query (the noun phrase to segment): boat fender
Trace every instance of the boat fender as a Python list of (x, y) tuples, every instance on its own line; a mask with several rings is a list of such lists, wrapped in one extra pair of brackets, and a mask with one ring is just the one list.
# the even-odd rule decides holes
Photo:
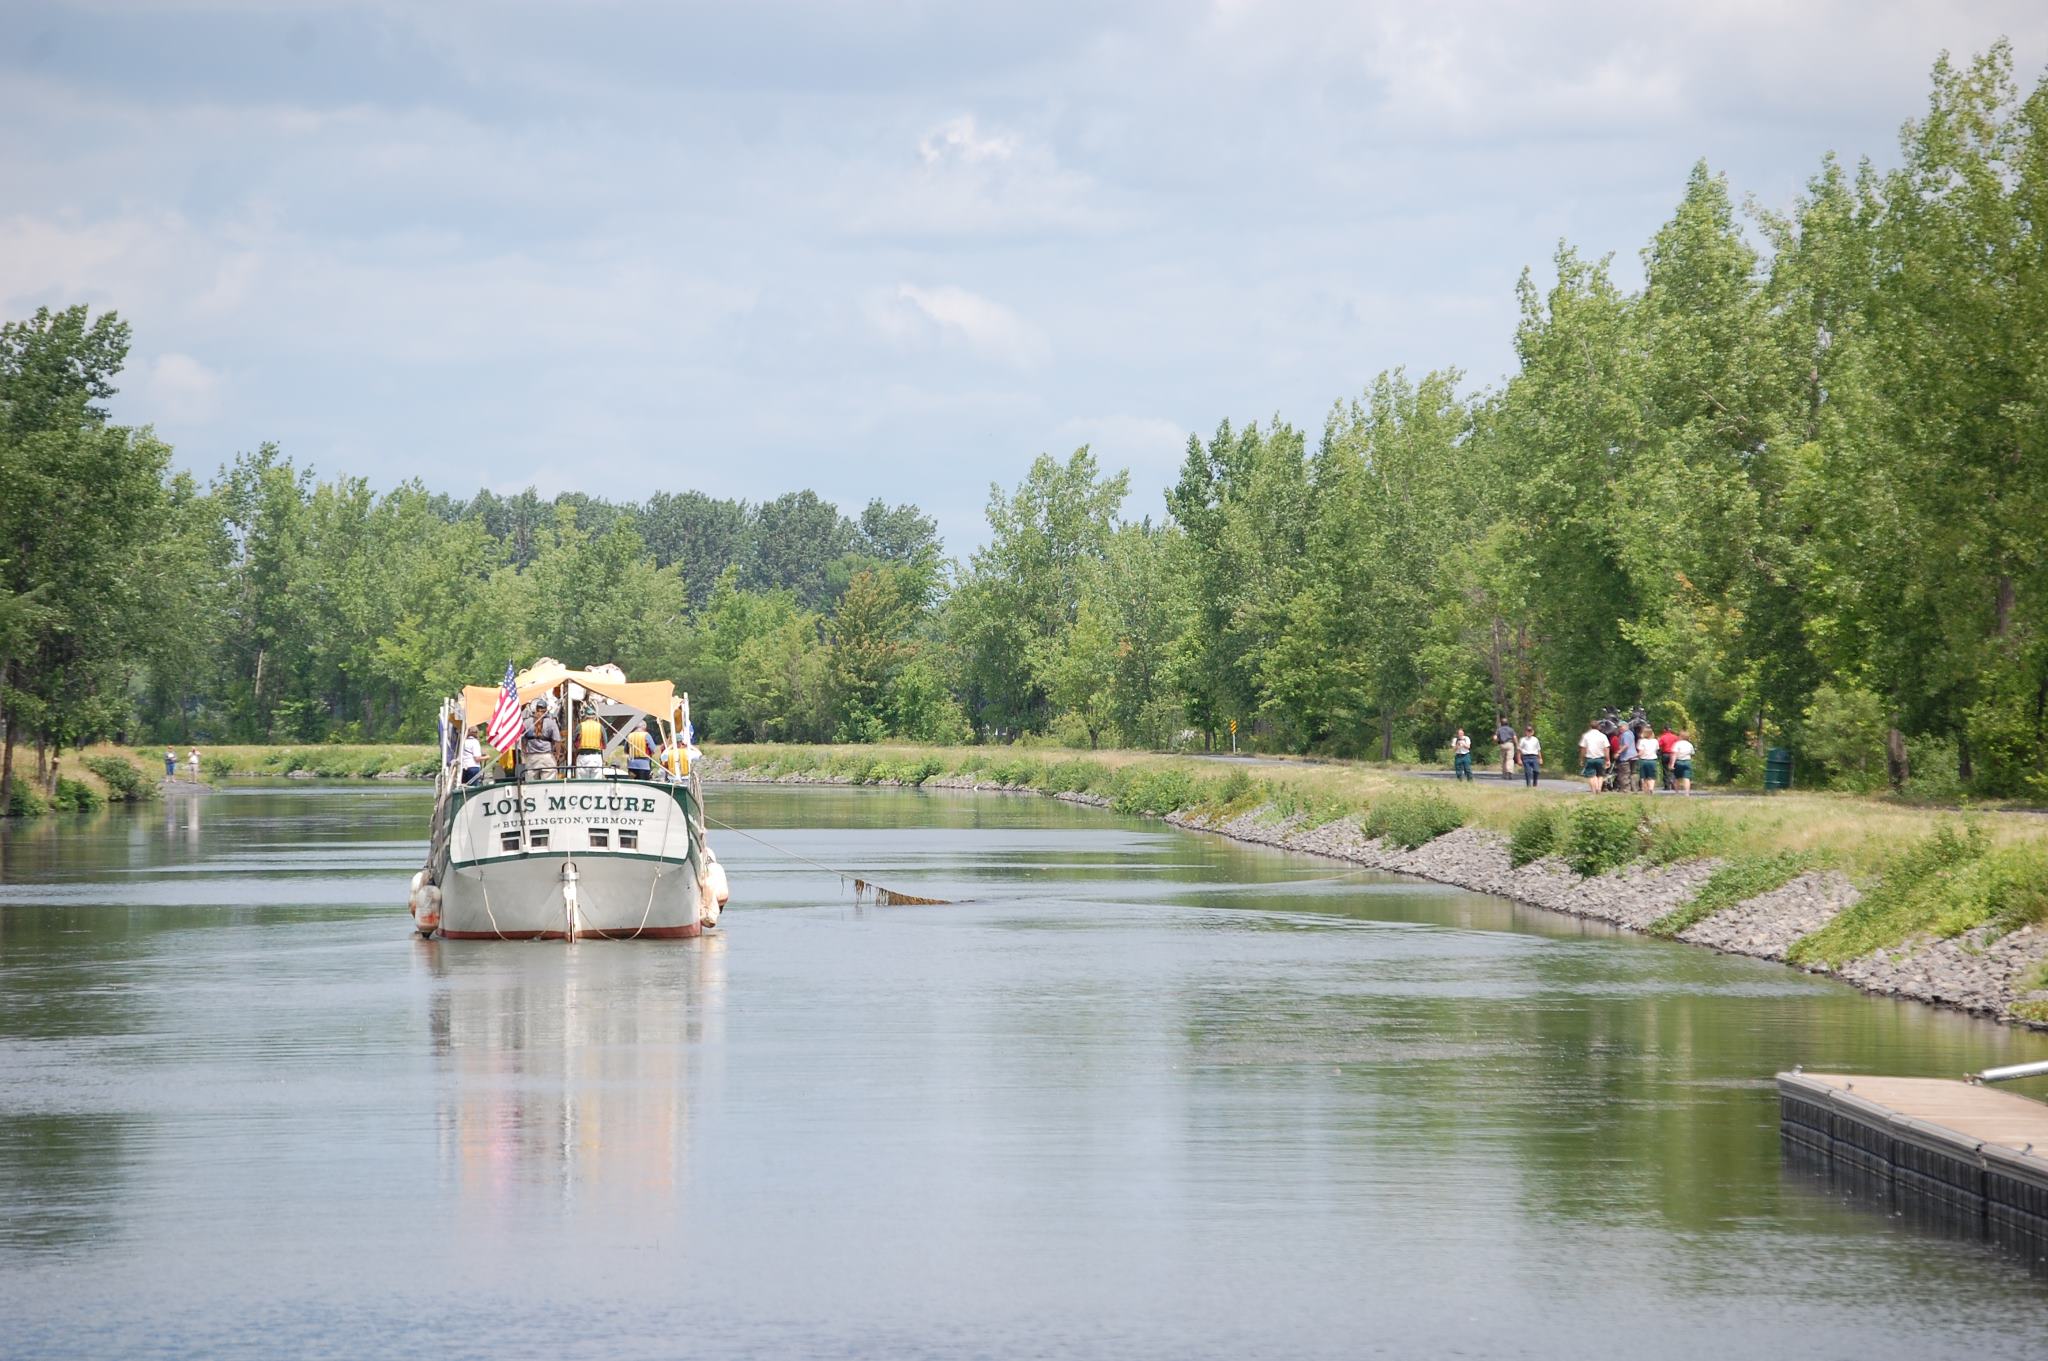
[(722, 865), (707, 850), (707, 884), (716, 903), (722, 908), (729, 901), (729, 886), (727, 876)]
[(699, 925), (709, 928), (716, 926), (720, 915), (720, 904), (714, 893), (710, 884), (700, 879), (699, 888), (700, 898)]
[(423, 870), (413, 876), (407, 905), (421, 935), (431, 935), (440, 925), (440, 889), (427, 879), (427, 872)]

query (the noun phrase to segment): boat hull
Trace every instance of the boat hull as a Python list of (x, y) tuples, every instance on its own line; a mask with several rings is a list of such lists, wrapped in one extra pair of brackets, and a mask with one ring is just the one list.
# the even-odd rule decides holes
[[(442, 884), (440, 935), (448, 939), (674, 939), (701, 934), (702, 897), (692, 866), (688, 862), (664, 861), (587, 851), (573, 854), (529, 856), (451, 868)], [(575, 919), (572, 931), (564, 872), (573, 867)]]
[(693, 788), (676, 782), (611, 778), (521, 781), (454, 790), (437, 811), (433, 854), (427, 876), (438, 891), (432, 923), (414, 909), (420, 931), (453, 940), (614, 939), (682, 939), (696, 936), (717, 919), (719, 905)]

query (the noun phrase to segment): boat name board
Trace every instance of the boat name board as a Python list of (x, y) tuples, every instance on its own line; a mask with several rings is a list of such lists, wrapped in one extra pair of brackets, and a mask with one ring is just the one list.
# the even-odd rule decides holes
[(503, 822), (530, 823), (537, 821), (543, 825), (577, 825), (590, 821), (600, 821), (605, 824), (638, 825), (642, 815), (657, 812), (662, 800), (633, 794), (550, 792), (537, 795), (508, 795), (484, 798), (478, 801), (479, 813), (488, 820), (492, 832), (500, 831)]

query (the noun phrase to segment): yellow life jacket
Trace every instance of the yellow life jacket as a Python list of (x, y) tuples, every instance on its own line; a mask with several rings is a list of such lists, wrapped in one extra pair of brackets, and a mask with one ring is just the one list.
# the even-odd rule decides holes
[(669, 772), (678, 778), (687, 773), (688, 767), (687, 757), (680, 745), (671, 744), (662, 752), (662, 762)]
[(602, 726), (598, 718), (586, 717), (578, 724), (578, 747), (581, 752), (602, 752), (604, 745), (604, 739)]
[(637, 730), (628, 735), (627, 744), (629, 757), (636, 759), (648, 759), (651, 755), (648, 737), (644, 730)]

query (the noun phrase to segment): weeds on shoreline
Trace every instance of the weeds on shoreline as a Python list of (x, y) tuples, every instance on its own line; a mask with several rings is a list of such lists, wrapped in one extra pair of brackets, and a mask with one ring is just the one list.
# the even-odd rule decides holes
[(1690, 901), (1650, 924), (1649, 932), (1662, 936), (1675, 936), (1715, 914), (1776, 889), (1816, 866), (1818, 858), (1807, 852), (1792, 851), (1765, 855), (1742, 855), (1729, 860), (1714, 871)]

